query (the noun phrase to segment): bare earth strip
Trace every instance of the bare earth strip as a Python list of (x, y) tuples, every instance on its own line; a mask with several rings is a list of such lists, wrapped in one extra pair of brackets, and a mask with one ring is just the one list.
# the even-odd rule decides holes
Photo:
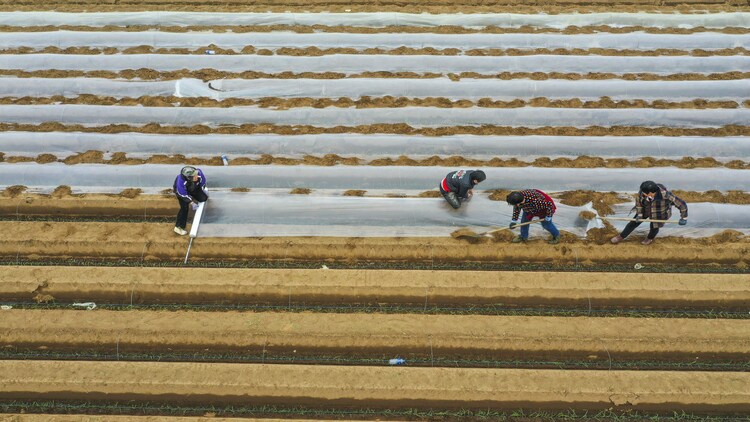
[[(634, 167), (639, 168), (667, 167), (688, 168), (702, 168), (725, 167), (735, 169), (750, 169), (750, 161), (735, 160), (720, 162), (711, 157), (672, 159), (658, 159), (648, 156), (632, 160), (621, 158), (606, 158), (587, 156), (579, 156), (574, 159), (563, 157), (554, 158), (540, 157), (531, 161), (522, 161), (515, 158), (506, 159), (494, 158), (487, 160), (450, 156), (443, 158), (437, 156), (415, 159), (407, 156), (376, 158), (368, 161), (357, 157), (343, 157), (336, 154), (326, 154), (322, 156), (307, 155), (302, 158), (292, 158), (262, 154), (259, 158), (238, 156), (233, 156), (231, 165), (307, 165), (326, 166), (341, 165), (356, 166), (360, 165), (381, 166), (436, 166), (459, 167), (514, 167), (597, 168), (601, 167), (612, 168)], [(187, 157), (181, 154), (170, 155), (158, 154), (145, 158), (130, 158), (123, 152), (113, 153), (111, 159), (104, 159), (103, 151), (89, 151), (63, 158), (59, 158), (53, 154), (45, 153), (34, 156), (6, 156), (0, 151), (0, 162), (12, 163), (33, 162), (40, 164), (59, 162), (71, 165), (86, 163), (121, 165), (162, 164), (185, 164), (205, 166), (218, 165), (222, 163), (220, 155), (209, 158)], [(103, 210), (103, 215), (110, 214), (112, 210)]]
[(416, 13), (454, 13), (459, 10), (465, 13), (492, 13), (513, 12), (518, 13), (520, 9), (525, 13), (545, 12), (550, 13), (577, 12), (628, 12), (659, 11), (668, 13), (677, 12), (686, 13), (708, 11), (742, 11), (749, 10), (746, 2), (741, 0), (622, 0), (613, 2), (601, 0), (525, 0), (523, 4), (510, 0), (475, 1), (431, 0), (412, 4), (394, 0), (384, 0), (376, 2), (369, 0), (325, 0), (321, 1), (275, 0), (255, 1), (251, 3), (241, 0), (212, 0), (208, 1), (182, 0), (122, 0), (115, 3), (103, 3), (99, 0), (79, 0), (75, 1), (55, 0), (44, 2), (37, 0), (0, 0), (0, 11), (15, 11), (52, 10), (61, 12), (130, 11), (163, 10), (168, 11), (212, 11), (220, 10), (224, 12), (283, 12), (287, 11), (306, 12), (393, 12)]
[(123, 353), (167, 351), (176, 352), (273, 354), (282, 353), (385, 356), (391, 354), (448, 359), (455, 358), (515, 358), (590, 359), (592, 355), (616, 360), (631, 359), (747, 359), (750, 355), (750, 320), (714, 319), (644, 318), (549, 317), (458, 315), (297, 313), (267, 312), (114, 311), (37, 310), (3, 310), (0, 326), (2, 345), (24, 350), (42, 348), (48, 351), (79, 350), (116, 351)]
[(375, 407), (402, 408), (406, 407), (492, 409), (540, 408), (665, 410), (682, 409), (686, 411), (750, 411), (750, 373), (734, 372), (582, 371), (495, 369), (266, 365), (211, 364), (200, 363), (0, 361), (0, 369), (6, 381), (0, 385), (0, 398), (53, 399), (176, 401), (183, 403), (262, 404), (304, 405), (320, 407), (369, 405)]
[(139, 268), (85, 267), (7, 266), (2, 269), (5, 281), (0, 284), (0, 301), (38, 301), (115, 303), (119, 304), (204, 303), (241, 304), (270, 303), (288, 305), (311, 304), (381, 304), (404, 303), (428, 306), (496, 304), (578, 306), (704, 307), (741, 308), (750, 303), (750, 287), (745, 274), (714, 274), (710, 277), (700, 274), (672, 274), (668, 277), (651, 273), (547, 272), (398, 270), (248, 269), (196, 268), (192, 269), (143, 267)]
[[(191, 261), (211, 260), (230, 261), (286, 261), (345, 262), (350, 263), (376, 261), (421, 263), (427, 265), (475, 262), (516, 264), (535, 263), (558, 265), (660, 264), (694, 266), (720, 265), (740, 271), (746, 269), (749, 255), (750, 240), (730, 231), (708, 238), (696, 240), (660, 238), (646, 250), (636, 240), (618, 245), (602, 244), (616, 232), (601, 232), (596, 242), (582, 241), (564, 234), (560, 245), (548, 245), (542, 240), (533, 240), (524, 245), (508, 243), (509, 238), (487, 240), (473, 244), (451, 238), (330, 238), (320, 237), (236, 238), (199, 238), (192, 247)], [(187, 247), (187, 240), (174, 235), (171, 224), (140, 223), (30, 222), (0, 221), (0, 257), (11, 262), (18, 259), (60, 259), (69, 258), (157, 260), (183, 261)]]

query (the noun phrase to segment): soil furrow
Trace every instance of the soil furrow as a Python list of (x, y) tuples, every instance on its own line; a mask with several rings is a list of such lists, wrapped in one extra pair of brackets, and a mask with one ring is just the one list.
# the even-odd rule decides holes
[(725, 319), (543, 317), (512, 316), (325, 313), (245, 312), (138, 311), (4, 310), (0, 325), (0, 335), (6, 348), (29, 350), (41, 348), (46, 351), (110, 351), (115, 345), (120, 353), (137, 353), (167, 351), (215, 353), (282, 354), (356, 356), (385, 356), (394, 354), (408, 358), (473, 359), (586, 359), (690, 361), (697, 360), (746, 360), (750, 352), (750, 321)]
[[(586, 241), (564, 234), (559, 245), (548, 245), (542, 240), (533, 240), (524, 245), (508, 244), (509, 237), (488, 238), (472, 244), (452, 238), (303, 238), (288, 237), (268, 238), (200, 238), (193, 244), (190, 261), (251, 261), (380, 262), (409, 262), (413, 265), (421, 264), (480, 263), (511, 264), (538, 263), (566, 266), (584, 266), (640, 263), (644, 265), (681, 265), (686, 268), (718, 265), (743, 271), (747, 268), (749, 239), (736, 232), (728, 231), (708, 238), (692, 239), (661, 237), (650, 247), (647, 256), (640, 242), (629, 242), (619, 245), (609, 245), (608, 239), (617, 233), (614, 229), (590, 230)], [(141, 223), (33, 222), (14, 222), (2, 221), (0, 227), (5, 236), (0, 241), (0, 257), (10, 261), (21, 259), (131, 259), (151, 261), (183, 261), (188, 240), (175, 237), (170, 224)]]
[[(360, 165), (381, 166), (443, 166), (466, 167), (520, 167), (589, 168), (624, 168), (631, 167), (642, 168), (673, 167), (690, 169), (724, 167), (734, 169), (750, 169), (750, 162), (736, 160), (721, 162), (709, 157), (698, 158), (686, 157), (679, 160), (644, 157), (634, 160), (622, 158), (608, 158), (581, 156), (574, 159), (541, 157), (531, 161), (524, 161), (514, 158), (506, 159), (494, 158), (487, 160), (468, 158), (458, 156), (442, 157), (435, 156), (427, 158), (414, 159), (407, 156), (401, 156), (395, 159), (389, 157), (366, 160), (356, 157), (342, 157), (335, 154), (328, 154), (324, 156), (314, 156), (308, 155), (303, 158), (292, 158), (263, 154), (257, 158), (240, 156), (232, 157), (231, 165), (320, 165), (324, 166), (343, 165), (356, 166)], [(34, 156), (8, 156), (0, 151), (0, 162), (13, 163), (35, 162), (39, 164), (45, 164), (59, 162), (71, 165), (87, 163), (118, 165), (163, 164), (220, 165), (222, 161), (220, 156), (208, 158), (187, 157), (181, 154), (168, 156), (160, 154), (145, 158), (128, 157), (125, 152), (116, 152), (111, 159), (104, 159), (104, 154), (100, 151), (88, 151), (63, 158), (47, 153)]]
[(416, 72), (366, 72), (355, 74), (349, 74), (334, 72), (317, 73), (309, 72), (296, 73), (292, 71), (277, 73), (269, 73), (253, 71), (240, 72), (222, 71), (213, 69), (166, 71), (159, 71), (151, 69), (131, 69), (119, 71), (98, 70), (94, 71), (52, 69), (28, 71), (16, 69), (0, 69), (0, 76), (13, 76), (23, 78), (69, 78), (80, 77), (137, 80), (171, 80), (193, 78), (208, 81), (222, 79), (255, 79), (266, 78), (289, 79), (332, 79), (355, 78), (391, 78), (428, 79), (448, 77), (452, 80), (469, 79), (498, 79), (503, 80), (520, 79), (543, 80), (557, 79), (570, 80), (600, 80), (613, 79), (650, 81), (705, 80), (729, 80), (750, 79), (750, 72), (741, 72), (737, 71), (722, 73), (703, 74), (699, 73), (684, 73), (664, 75), (649, 73), (628, 73), (622, 74), (590, 72), (585, 74), (552, 72), (503, 72), (495, 74), (484, 74), (472, 72), (451, 73), (447, 74), (431, 72), (420, 73)]
[(495, 100), (487, 98), (477, 100), (465, 99), (456, 100), (444, 97), (415, 98), (403, 97), (372, 97), (368, 96), (356, 98), (313, 98), (309, 97), (287, 98), (274, 97), (213, 99), (206, 97), (193, 97), (189, 98), (170, 96), (117, 97), (86, 94), (80, 94), (76, 96), (55, 95), (48, 97), (0, 97), (0, 104), (29, 105), (60, 104), (72, 104), (159, 107), (213, 107), (224, 108), (238, 106), (255, 106), (282, 110), (292, 108), (305, 107), (324, 108), (328, 107), (347, 108), (390, 108), (413, 107), (462, 108), (480, 107), (485, 108), (515, 108), (528, 107), (620, 109), (625, 108), (686, 109), (733, 109), (743, 107), (750, 107), (750, 99), (738, 105), (737, 101), (697, 99), (686, 101), (669, 101), (669, 99), (649, 100), (636, 99), (628, 100), (614, 100), (608, 97), (602, 97), (598, 100), (582, 100), (578, 98), (562, 99), (550, 99), (543, 97), (538, 97), (527, 100), (517, 99), (510, 101)]
[(738, 0), (621, 0), (614, 2), (605, 2), (601, 0), (558, 0), (553, 2), (540, 0), (526, 0), (523, 5), (507, 0), (487, 2), (446, 1), (430, 1), (416, 5), (397, 0), (379, 1), (375, 4), (371, 1), (332, 1), (316, 2), (286, 1), (255, 2), (251, 3), (235, 0), (201, 1), (189, 0), (121, 0), (114, 3), (103, 4), (97, 0), (62, 1), (58, 0), (43, 3), (38, 0), (1, 0), (0, 11), (49, 11), (67, 12), (164, 11), (198, 11), (214, 12), (218, 9), (224, 12), (356, 12), (446, 13), (455, 13), (457, 9), (465, 13), (518, 13), (520, 8), (526, 13), (554, 13), (638, 12), (675, 13), (736, 12), (750, 10), (746, 2)]
[(641, 127), (633, 126), (592, 126), (584, 128), (570, 127), (546, 127), (536, 128), (484, 125), (480, 127), (474, 126), (455, 126), (431, 128), (415, 128), (406, 124), (376, 124), (372, 125), (323, 127), (304, 125), (247, 124), (215, 127), (203, 125), (185, 126), (163, 126), (157, 123), (153, 123), (142, 126), (134, 126), (123, 124), (112, 124), (94, 127), (77, 124), (69, 125), (57, 122), (46, 122), (39, 125), (34, 124), (0, 123), (0, 131), (51, 132), (120, 133), (132, 132), (143, 133), (178, 134), (277, 134), (283, 135), (349, 133), (372, 134), (376, 133), (436, 136), (467, 134), (476, 135), (519, 135), (572, 136), (744, 136), (750, 136), (750, 126), (728, 125), (716, 128)]
[(554, 306), (601, 309), (607, 307), (672, 308), (701, 308), (730, 309), (747, 307), (750, 302), (750, 287), (743, 281), (748, 277), (743, 274), (715, 274), (708, 278), (700, 274), (673, 274), (668, 278), (652, 273), (496, 272), (478, 271), (380, 270), (232, 269), (196, 268), (188, 271), (178, 268), (139, 268), (7, 266), (3, 268), (5, 282), (0, 285), (0, 301), (77, 302), (93, 301), (100, 304), (206, 304), (347, 305), (417, 304), (424, 307), (443, 306), (465, 307), (475, 305)]
[(551, 370), (369, 367), (278, 365), (204, 364), (200, 363), (0, 361), (0, 369), (7, 381), (0, 385), (0, 397), (5, 399), (122, 401), (177, 402), (187, 404), (275, 404), (323, 407), (363, 407), (389, 408), (534, 409), (595, 409), (667, 411), (740, 412), (750, 411), (750, 397), (745, 387), (750, 383), (750, 374), (740, 372), (576, 371), (574, 378), (569, 371)]

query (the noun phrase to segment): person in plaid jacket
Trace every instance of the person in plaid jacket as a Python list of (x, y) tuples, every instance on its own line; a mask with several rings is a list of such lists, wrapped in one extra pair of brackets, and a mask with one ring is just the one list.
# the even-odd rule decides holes
[[(673, 205), (680, 210), (680, 216), (679, 225), (687, 225), (688, 208), (686, 202), (673, 194), (663, 184), (658, 184), (652, 181), (645, 181), (641, 184), (634, 208), (636, 212), (635, 221), (630, 221), (619, 235), (612, 238), (610, 243), (618, 244), (630, 235), (634, 229), (640, 225), (642, 219), (667, 220), (671, 217), (671, 209)], [(664, 223), (658, 223), (650, 222), (650, 230), (646, 238), (641, 242), (644, 246), (651, 244)]]
[[(513, 206), (513, 213), (510, 227), (512, 230), (519, 221), (519, 213), (521, 223), (530, 221), (534, 216), (544, 218), (541, 223), (543, 228), (550, 232), (552, 237), (547, 243), (554, 244), (559, 243), (560, 235), (559, 231), (551, 220), (556, 210), (554, 202), (547, 194), (537, 189), (528, 189), (524, 190), (511, 192), (506, 198), (507, 203)], [(512, 240), (513, 243), (525, 242), (528, 238), (529, 234), (529, 225), (525, 225), (520, 228), (520, 235)]]

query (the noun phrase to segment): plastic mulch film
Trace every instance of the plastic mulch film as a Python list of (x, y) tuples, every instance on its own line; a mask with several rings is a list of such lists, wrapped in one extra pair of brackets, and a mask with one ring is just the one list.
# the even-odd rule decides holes
[(473, 108), (446, 109), (427, 107), (379, 108), (356, 109), (328, 108), (323, 109), (303, 107), (284, 110), (278, 110), (250, 107), (215, 108), (207, 107), (202, 108), (78, 105), (0, 105), (1, 121), (6, 123), (35, 124), (54, 122), (71, 125), (76, 124), (92, 127), (114, 124), (134, 125), (138, 126), (153, 123), (169, 126), (206, 125), (212, 127), (247, 124), (312, 125), (322, 127), (353, 126), (375, 124), (405, 124), (416, 128), (425, 127), (470, 126), (494, 125), (517, 127), (537, 127), (552, 126), (561, 127), (620, 126), (643, 127), (675, 127), (688, 128), (719, 127), (727, 125), (746, 125), (750, 118), (750, 109), (575, 109), (531, 107), (503, 109)]
[(292, 71), (296, 73), (313, 72), (332, 72), (344, 74), (371, 72), (458, 73), (467, 72), (494, 75), (504, 72), (551, 72), (587, 74), (595, 72), (619, 75), (630, 73), (650, 73), (661, 75), (692, 73), (704, 74), (734, 72), (746, 72), (750, 67), (750, 56), (713, 56), (703, 57), (681, 56), (605, 56), (587, 55), (583, 56), (559, 55), (497, 56), (375, 55), (346, 55), (338, 54), (314, 57), (247, 55), (167, 55), (149, 54), (115, 55), (31, 54), (0, 54), (0, 69), (30, 71), (49, 69), (83, 71), (119, 71), (133, 69), (151, 69), (157, 71), (166, 71), (214, 69), (218, 71), (279, 73)]
[(230, 163), (237, 157), (255, 158), (264, 155), (302, 159), (306, 156), (321, 156), (333, 154), (343, 157), (355, 157), (365, 161), (382, 158), (396, 159), (401, 156), (417, 159), (458, 156), (469, 159), (489, 160), (493, 158), (531, 160), (541, 157), (558, 158), (574, 158), (585, 155), (593, 157), (635, 159), (642, 157), (679, 160), (686, 156), (696, 158), (710, 157), (719, 162), (738, 160), (746, 161), (750, 155), (750, 137), (736, 137), (600, 136), (489, 136), (463, 135), (436, 137), (413, 135), (370, 134), (280, 135), (227, 135), (215, 134), (193, 135), (173, 135), (130, 133), (113, 134), (69, 132), (0, 132), (0, 151), (7, 156), (36, 157), (41, 154), (52, 154), (61, 159), (88, 151), (102, 151), (104, 159), (110, 159), (115, 152), (125, 152), (129, 158), (148, 158), (158, 154), (174, 155), (180, 154), (186, 157), (208, 158), (226, 155)]
[[(458, 169), (446, 167), (368, 166), (293, 166), (264, 165), (260, 166), (203, 166), (210, 188), (290, 189), (300, 188), (337, 190), (341, 192), (352, 189), (390, 193), (408, 192), (415, 193), (437, 189), (438, 184), (447, 173)], [(672, 167), (646, 168), (595, 168), (591, 169), (522, 167), (518, 168), (481, 168), (488, 178), (476, 190), (536, 188), (551, 192), (578, 190), (633, 192), (645, 180), (655, 180), (673, 189), (696, 191), (717, 190), (721, 191), (736, 190), (746, 191), (750, 183), (750, 171), (719, 168), (680, 169)], [(62, 185), (68, 185), (78, 192), (118, 192), (126, 188), (141, 188), (148, 193), (171, 187), (182, 166), (156, 164), (117, 166), (102, 164), (90, 164), (66, 165), (62, 163), (39, 164), (33, 163), (0, 163), (0, 182), (2, 186), (21, 185), (36, 189), (50, 189)]]
[[(492, 201), (481, 195), (476, 195), (456, 211), (442, 198), (389, 198), (258, 194), (250, 193), (212, 193), (207, 203), (198, 233), (198, 237), (316, 236), (355, 237), (423, 237), (448, 236), (457, 229), (467, 227), (480, 232), (495, 228), (508, 227), (513, 209), (503, 201)], [(583, 211), (592, 211), (590, 204), (582, 207), (559, 205), (553, 219), (558, 229), (583, 237), (588, 229), (597, 226), (597, 222), (583, 219), (578, 215)], [(529, 233), (535, 237), (550, 235), (535, 223)]]
[[(746, 205), (706, 203), (688, 203), (688, 223), (684, 227), (676, 224), (680, 217), (679, 209), (673, 207), (671, 221), (676, 223), (668, 223), (660, 229), (658, 237), (669, 236), (693, 238), (708, 237), (729, 230), (737, 231), (746, 235), (750, 234), (750, 206)], [(633, 214), (628, 214), (634, 205), (634, 202), (614, 205), (615, 214), (611, 217), (633, 217)], [(648, 234), (650, 223), (641, 223), (629, 237), (641, 238)], [(610, 220), (610, 222), (619, 232), (629, 223), (625, 221)]]
[(652, 34), (640, 32), (621, 34), (602, 33), (592, 34), (454, 34), (416, 33), (405, 35), (397, 33), (377, 33), (371, 34), (315, 32), (311, 33), (280, 32), (258, 33), (214, 33), (200, 32), (176, 33), (148, 31), (144, 32), (101, 32), (55, 31), (51, 32), (0, 32), (0, 49), (30, 48), (39, 50), (51, 46), (63, 49), (74, 47), (109, 48), (123, 49), (147, 45), (156, 48), (198, 48), (214, 45), (219, 48), (239, 51), (249, 45), (257, 49), (275, 50), (283, 47), (297, 48), (316, 47), (321, 49), (340, 48), (360, 50), (379, 48), (383, 49), (408, 48), (447, 48), (463, 50), (492, 48), (532, 50), (540, 48), (553, 49), (623, 49), (644, 51), (660, 49), (705, 50), (744, 48), (750, 47), (750, 34), (727, 34), (710, 32), (687, 34)]
[(564, 28), (570, 26), (600, 26), (627, 27), (631, 26), (696, 28), (750, 27), (750, 13), (743, 12), (725, 13), (668, 14), (664, 13), (584, 13), (547, 15), (543, 14), (515, 14), (511, 13), (465, 14), (355, 13), (201, 13), (179, 12), (120, 12), (98, 13), (21, 12), (0, 13), (0, 25), (15, 26), (78, 25), (93, 26), (126, 25), (179, 26), (255, 25), (342, 25), (375, 27), (398, 26), (455, 26), (481, 28), (491, 26), (518, 28), (524, 26), (548, 28)]
[(219, 100), (238, 98), (344, 98), (380, 97), (387, 96), (412, 98), (445, 97), (453, 100), (464, 99), (477, 100), (487, 98), (500, 101), (529, 100), (533, 98), (598, 100), (602, 97), (608, 97), (612, 100), (652, 100), (685, 101), (699, 99), (710, 101), (734, 101), (741, 103), (750, 97), (750, 83), (744, 80), (690, 81), (560, 80), (548, 80), (538, 81), (523, 79), (506, 80), (484, 79), (462, 79), (458, 81), (442, 78), (424, 80), (416, 79), (397, 79), (363, 78), (327, 80), (311, 79), (259, 79), (247, 80), (237, 79), (212, 81), (208, 83), (195, 79), (184, 79), (176, 81), (129, 81), (95, 78), (17, 78), (9, 77), (3, 79), (0, 85), (0, 97), (49, 97), (59, 95), (70, 97), (86, 94), (118, 98), (150, 96), (204, 97)]
[(388, 96), (413, 98), (444, 97), (452, 99), (477, 99), (485, 98), (508, 101), (533, 98), (597, 100), (605, 96), (615, 100), (631, 100), (636, 99), (649, 100), (664, 99), (675, 101), (698, 99), (711, 100), (732, 100), (740, 102), (750, 98), (750, 83), (746, 80), (706, 81), (636, 81), (614, 80), (545, 80), (539, 81), (524, 79), (501, 80), (489, 79), (464, 79), (453, 81), (447, 78), (431, 79), (403, 79), (357, 78), (332, 80), (292, 79), (261, 79), (251, 80), (233, 79), (213, 81), (209, 84), (195, 79), (184, 79), (175, 83), (175, 95), (189, 97), (198, 96), (218, 99), (271, 97), (286, 98), (302, 97), (323, 98), (351, 98)]

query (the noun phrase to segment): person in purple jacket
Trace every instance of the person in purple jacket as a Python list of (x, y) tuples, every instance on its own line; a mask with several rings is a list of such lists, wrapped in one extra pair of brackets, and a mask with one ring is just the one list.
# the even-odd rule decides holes
[(460, 208), (462, 202), (466, 201), (472, 196), (474, 186), (486, 179), (485, 173), (480, 170), (459, 170), (448, 173), (446, 177), (440, 182), (439, 189), (446, 201), (455, 209)]
[(186, 229), (187, 219), (189, 210), (188, 207), (192, 204), (193, 209), (196, 209), (199, 203), (204, 202), (209, 198), (206, 192), (206, 178), (201, 170), (192, 166), (186, 166), (181, 169), (180, 173), (176, 178), (173, 187), (174, 192), (180, 205), (180, 209), (177, 215), (174, 232), (180, 235), (187, 235)]

